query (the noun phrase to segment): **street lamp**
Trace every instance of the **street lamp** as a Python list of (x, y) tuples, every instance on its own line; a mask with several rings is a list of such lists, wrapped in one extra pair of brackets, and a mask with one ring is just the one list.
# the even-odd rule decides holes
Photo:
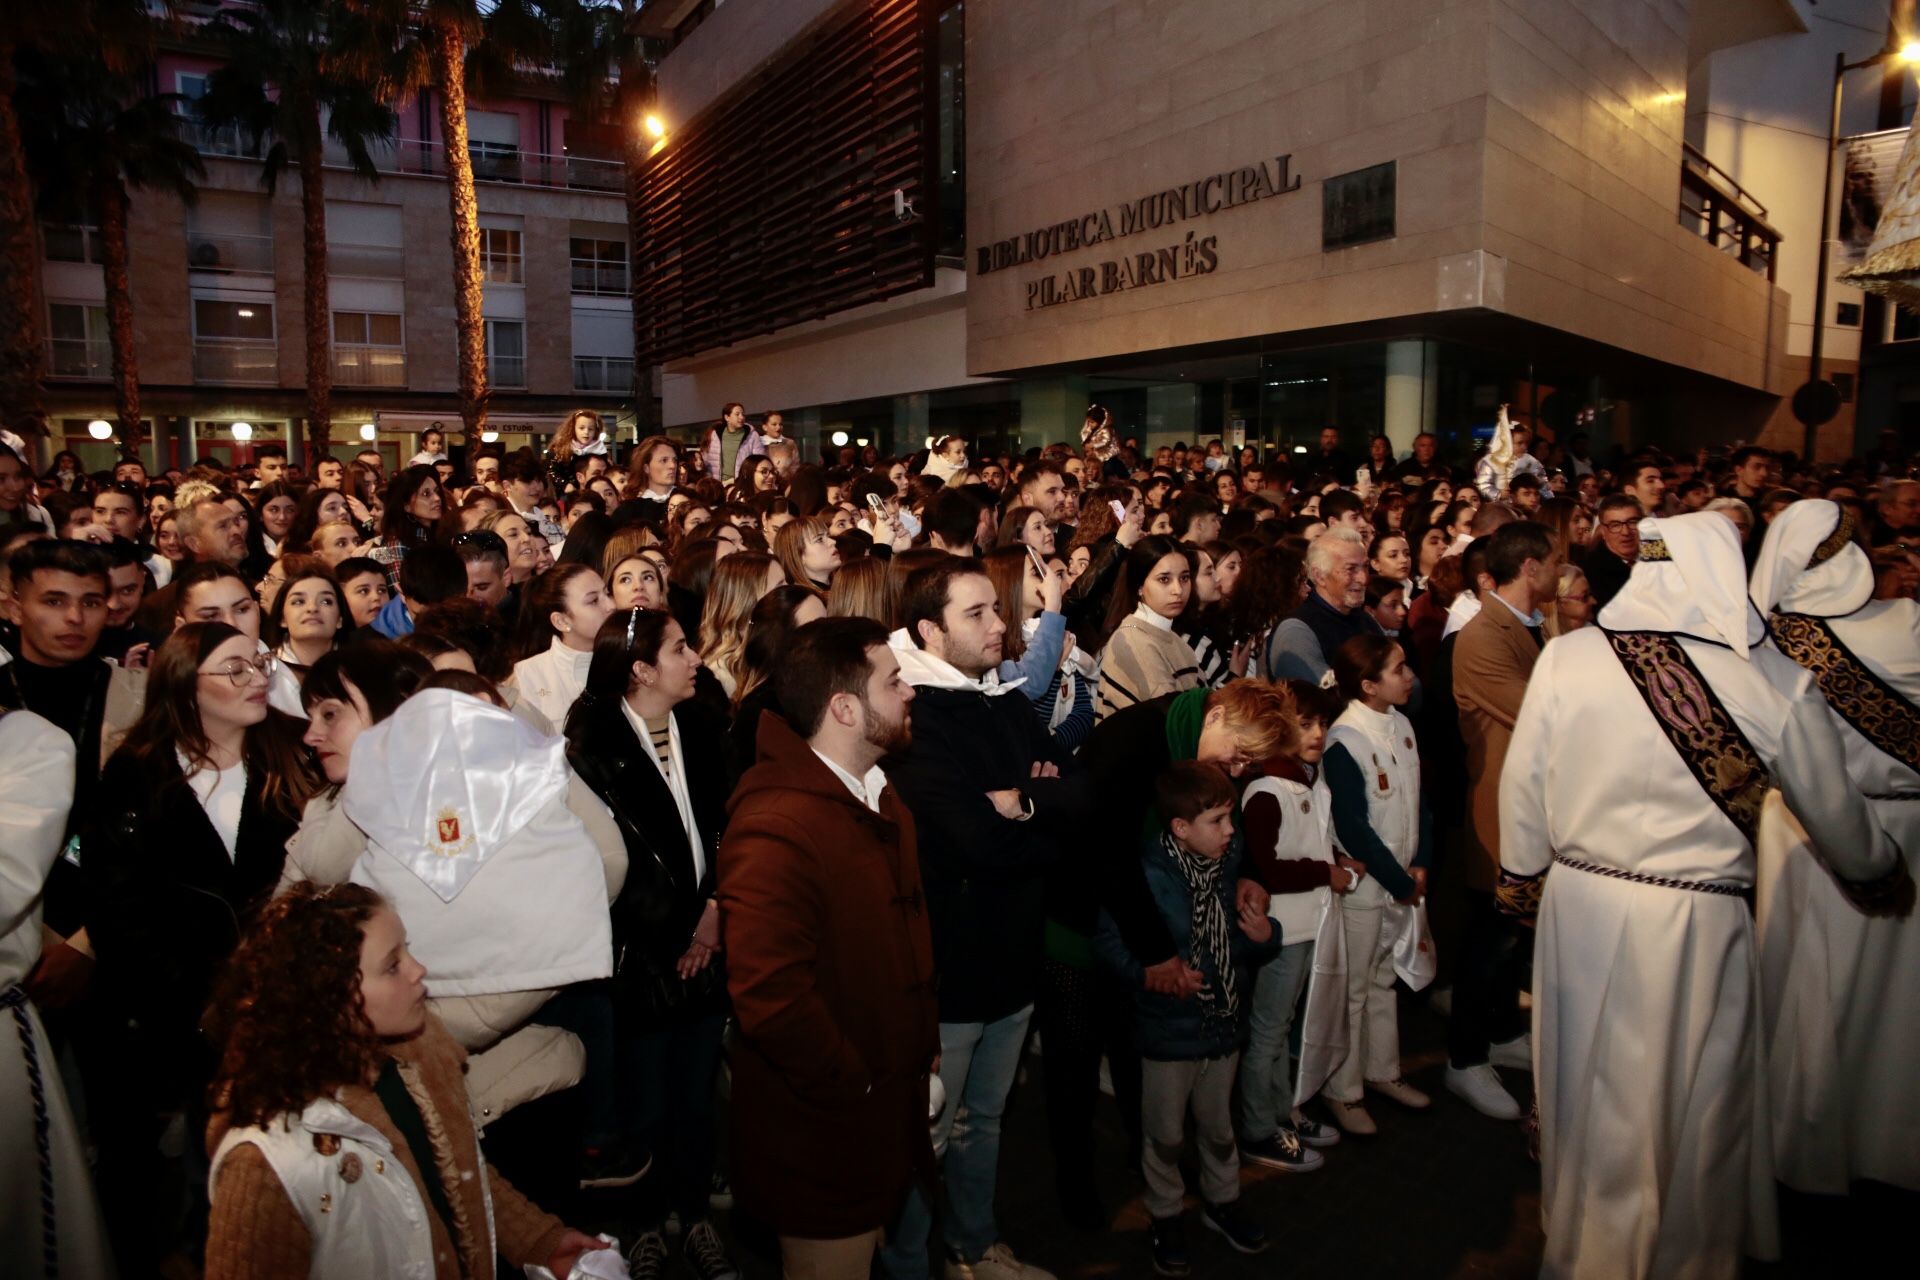
[(230, 431), (233, 438), (239, 441), (246, 441), (251, 439), (253, 432), (252, 424), (242, 421), (238, 421), (231, 424)]
[(112, 425), (104, 419), (95, 419), (88, 423), (88, 433), (91, 438), (101, 441), (108, 440), (112, 434)]
[(375, 440), (377, 435), (377, 429), (374, 423), (364, 423), (359, 430), (359, 435), (362, 440), (367, 442), (371, 442)]
[(1812, 465), (1819, 427), (1837, 416), (1841, 396), (1832, 382), (1823, 377), (1823, 345), (1830, 260), (1829, 229), (1833, 214), (1832, 156), (1839, 143), (1844, 76), (1847, 72), (1874, 66), (1893, 60), (1909, 65), (1920, 62), (1920, 40), (1907, 40), (1897, 49), (1886, 49), (1868, 58), (1848, 63), (1843, 51), (1835, 55), (1829, 128), (1823, 162), (1822, 203), (1814, 309), (1815, 313), (1807, 381), (1795, 392), (1791, 406), (1796, 417), (1803, 425), (1803, 462)]

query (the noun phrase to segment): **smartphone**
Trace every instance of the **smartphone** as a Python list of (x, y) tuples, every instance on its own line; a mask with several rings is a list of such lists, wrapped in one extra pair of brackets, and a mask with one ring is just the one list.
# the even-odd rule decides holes
[(885, 517), (886, 513), (884, 502), (878, 494), (870, 493), (867, 498), (868, 505), (876, 520)]
[(1035, 548), (1030, 545), (1025, 546), (1031, 562), (1044, 582), (1048, 575), (1048, 567)]
[(1126, 509), (1124, 504), (1116, 500), (1109, 500), (1109, 506), (1117, 522), (1124, 523), (1126, 518)]

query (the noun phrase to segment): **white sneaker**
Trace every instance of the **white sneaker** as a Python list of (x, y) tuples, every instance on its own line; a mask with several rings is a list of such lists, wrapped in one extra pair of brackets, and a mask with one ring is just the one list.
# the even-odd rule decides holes
[(1492, 1066), (1532, 1072), (1533, 1068), (1532, 1050), (1530, 1033), (1524, 1033), (1507, 1042), (1491, 1044), (1489, 1052), (1489, 1061)]
[(1492, 1066), (1484, 1063), (1461, 1069), (1448, 1067), (1445, 1074), (1445, 1087), (1484, 1115), (1497, 1120), (1510, 1121), (1519, 1118), (1520, 1108), (1515, 1099), (1505, 1090)]
[(949, 1257), (946, 1261), (944, 1272), (945, 1280), (1056, 1280), (1053, 1274), (1041, 1268), (1020, 1262), (1005, 1242), (995, 1242), (978, 1261), (968, 1263)]

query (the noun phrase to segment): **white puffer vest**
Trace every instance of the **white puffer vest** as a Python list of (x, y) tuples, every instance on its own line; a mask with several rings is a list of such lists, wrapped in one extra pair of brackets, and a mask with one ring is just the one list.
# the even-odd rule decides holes
[[(208, 1187), (211, 1196), (226, 1157), (240, 1145), (253, 1145), (265, 1156), (313, 1242), (309, 1275), (317, 1280), (377, 1277), (429, 1280), (435, 1275), (432, 1229), (424, 1196), (384, 1135), (332, 1099), (320, 1099), (288, 1122), (232, 1129), (224, 1135), (212, 1158)], [(489, 1241), (496, 1244), (492, 1200), (485, 1177), (481, 1181)]]
[[(1361, 769), (1367, 788), (1369, 825), (1403, 868), (1410, 865), (1418, 852), (1421, 772), (1412, 723), (1396, 708), (1383, 715), (1356, 701), (1350, 703), (1328, 732), (1328, 748), (1341, 744)], [(1383, 906), (1392, 900), (1374, 877), (1368, 876), (1349, 896), (1349, 905), (1358, 908)]]
[[(1332, 864), (1330, 794), (1323, 774), (1317, 774), (1311, 787), (1288, 778), (1261, 777), (1247, 786), (1246, 797), (1267, 793), (1279, 801), (1282, 817), (1275, 857), (1281, 860), (1303, 859)], [(1268, 914), (1280, 928), (1283, 945), (1314, 941), (1333, 894), (1330, 888), (1323, 886), (1304, 892), (1271, 895)], [(1336, 872), (1343, 885), (1345, 873)]]

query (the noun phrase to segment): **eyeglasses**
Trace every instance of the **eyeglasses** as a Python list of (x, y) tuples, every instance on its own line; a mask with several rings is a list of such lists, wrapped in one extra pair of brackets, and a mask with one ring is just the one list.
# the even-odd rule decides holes
[(235, 688), (243, 687), (248, 683), (250, 675), (257, 674), (264, 680), (270, 680), (278, 667), (278, 660), (270, 655), (262, 655), (252, 659), (231, 659), (219, 668), (198, 671), (201, 676), (225, 676)]
[(1627, 520), (1601, 521), (1600, 528), (1604, 531), (1617, 533), (1630, 529), (1637, 528), (1639, 521), (1635, 520)]

